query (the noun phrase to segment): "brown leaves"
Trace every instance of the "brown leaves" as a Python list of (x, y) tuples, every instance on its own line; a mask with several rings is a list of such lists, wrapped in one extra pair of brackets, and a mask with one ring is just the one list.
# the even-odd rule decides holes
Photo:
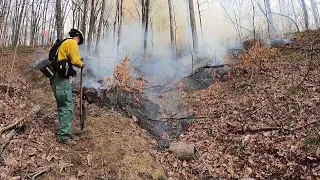
[(270, 48), (265, 45), (262, 44), (258, 41), (247, 50), (242, 54), (241, 59), (241, 66), (248, 71), (252, 71), (255, 72), (260, 71), (262, 67), (265, 67), (266, 63), (269, 63), (269, 61), (279, 55), (279, 53), (277, 49), (275, 48)]
[[(184, 141), (195, 142), (202, 155), (199, 160), (187, 164), (186, 173), (189, 178), (196, 174), (203, 179), (208, 175), (214, 175), (225, 179), (251, 177), (260, 179), (284, 177), (288, 179), (297, 179), (309, 177), (313, 177), (320, 172), (320, 167), (314, 164), (319, 160), (319, 148), (318, 121), (320, 109), (319, 103), (320, 93), (319, 88), (315, 86), (319, 80), (320, 66), (316, 66), (300, 88), (289, 94), (288, 89), (295, 86), (303, 77), (307, 61), (303, 55), (301, 59), (294, 54), (287, 55), (285, 50), (281, 51), (257, 44), (247, 49), (242, 57), (240, 67), (251, 73), (234, 73), (233, 78), (223, 82), (217, 82), (207, 89), (197, 92), (185, 93), (184, 99), (187, 105), (195, 111), (199, 111), (199, 116), (208, 116), (213, 118), (197, 120), (194, 124), (189, 126), (188, 130), (183, 138)], [(250, 132), (239, 134), (237, 130), (254, 129), (262, 129), (263, 127), (268, 131)], [(260, 72), (261, 68), (268, 69), (268, 73), (274, 75), (278, 79)], [(182, 166), (182, 162), (173, 164), (178, 168)], [(293, 131), (284, 131), (284, 129), (296, 129)], [(178, 172), (177, 168), (170, 168)], [(280, 127), (277, 129), (268, 127)]]
[(127, 91), (128, 92), (141, 93), (144, 86), (144, 81), (140, 79), (132, 81), (134, 80), (130, 74), (133, 69), (129, 65), (130, 60), (129, 58), (125, 58), (121, 63), (117, 65), (115, 69), (114, 68), (113, 78), (105, 78), (104, 83), (110, 86), (115, 86), (119, 87), (123, 90)]

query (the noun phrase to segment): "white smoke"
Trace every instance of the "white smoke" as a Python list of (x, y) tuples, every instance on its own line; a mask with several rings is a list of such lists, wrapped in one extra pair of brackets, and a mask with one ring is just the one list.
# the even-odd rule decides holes
[[(100, 80), (111, 76), (116, 66), (126, 57), (131, 58), (130, 65), (136, 69), (138, 69), (143, 78), (154, 85), (159, 84), (163, 84), (171, 80), (175, 80), (180, 79), (192, 72), (192, 44), (185, 45), (181, 58), (176, 59), (171, 56), (170, 40), (165, 34), (156, 32), (148, 32), (148, 39), (147, 60), (143, 62), (143, 40), (140, 23), (135, 23), (133, 24), (125, 24), (122, 28), (120, 45), (119, 50), (119, 56), (117, 59), (117, 36), (113, 37), (112, 32), (108, 32), (109, 36), (101, 41), (99, 48), (100, 52), (99, 54), (82, 54), (83, 57), (90, 56), (86, 62), (86, 68), (90, 70), (95, 77)], [(208, 63), (213, 64), (223, 64), (223, 57), (226, 53), (230, 45), (226, 40), (224, 43), (219, 42), (219, 34), (211, 34), (208, 32), (204, 32), (205, 39), (199, 43), (199, 58), (194, 61), (194, 66), (200, 63), (203, 65)], [(97, 87), (98, 84), (92, 79), (86, 79), (86, 86)], [(191, 33), (188, 33), (188, 38), (191, 39)]]

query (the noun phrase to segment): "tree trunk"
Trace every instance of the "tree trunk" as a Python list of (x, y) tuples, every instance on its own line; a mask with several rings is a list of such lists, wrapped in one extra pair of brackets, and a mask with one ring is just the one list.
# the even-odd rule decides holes
[(93, 35), (94, 28), (95, 24), (95, 1), (93, 0), (91, 0), (91, 7), (90, 20), (89, 25), (88, 40), (88, 51), (90, 51), (92, 45)]
[(18, 21), (18, 23), (16, 25), (15, 31), (15, 35), (13, 41), (13, 46), (17, 46), (19, 38), (20, 32), (21, 23), (23, 14), (25, 8), (25, 4), (26, 0), (23, 0), (22, 6), (20, 10)]
[(27, 46), (27, 33), (28, 27), (27, 29), (28, 26), (27, 11), (25, 11), (23, 17), (23, 21), (22, 26), (25, 27), (23, 34), (22, 38), (23, 37), (24, 37), (23, 40), (23, 45), (26, 46)]
[(175, 44), (175, 39), (174, 26), (173, 13), (172, 4), (172, 0), (168, 0), (169, 12), (170, 27), (170, 31), (171, 45), (171, 52), (172, 58), (175, 58), (176, 53), (175, 50), (176, 45)]
[(84, 7), (82, 21), (82, 26), (81, 30), (84, 36), (86, 35), (86, 26), (87, 12), (88, 8), (87, 10), (88, 0), (84, 0)]
[(198, 49), (199, 45), (198, 44), (198, 40), (196, 24), (195, 18), (194, 7), (193, 0), (189, 0), (189, 7), (190, 21), (191, 29), (192, 33), (193, 45), (194, 54), (197, 59), (198, 56)]
[(61, 4), (61, 0), (56, 0), (56, 24), (57, 34), (57, 38), (61, 39), (62, 41), (63, 35), (63, 30), (64, 30), (63, 26), (62, 11)]
[(317, 5), (315, 1), (314, 0), (310, 0), (311, 2), (312, 13), (313, 15), (316, 27), (317, 28), (319, 28), (319, 14), (317, 10)]
[(272, 13), (270, 2), (270, 0), (265, 0), (267, 14), (268, 30), (269, 34), (269, 38), (273, 37), (275, 33), (274, 27), (274, 23)]
[(99, 52), (99, 44), (101, 39), (102, 29), (103, 24), (104, 20), (105, 4), (106, 3), (105, 0), (102, 0), (102, 6), (101, 10), (99, 23), (97, 33), (97, 37), (95, 50), (96, 54)]
[(119, 14), (119, 0), (117, 0), (116, 5), (116, 12), (114, 21), (113, 26), (113, 42), (115, 42), (116, 30), (118, 20)]
[[(46, 2), (44, 8), (44, 17), (42, 21), (42, 31), (46, 30), (45, 29), (45, 26), (47, 22), (46, 23), (47, 15), (48, 8), (49, 2), (49, 0), (46, 0)], [(40, 44), (45, 45), (45, 38), (43, 34), (42, 37), (42, 43)]]
[(305, 29), (307, 29), (308, 31), (309, 27), (309, 19), (307, 9), (305, 2), (305, 0), (301, 0), (301, 3), (303, 11), (305, 25)]
[(297, 16), (294, 5), (293, 0), (291, 0), (291, 6), (293, 14), (294, 14), (295, 22), (298, 23), (298, 19)]
[[(283, 14), (284, 16), (284, 2), (280, 0), (278, 0), (280, 10), (280, 14)], [(283, 22), (287, 20), (288, 19), (283, 20), (282, 18), (280, 21), (280, 26), (282, 31), (285, 31), (285, 24), (284, 23), (286, 22)]]
[(119, 14), (118, 19), (118, 30), (117, 35), (118, 33), (117, 37), (118, 35), (117, 44), (117, 53), (119, 58), (119, 51), (121, 50), (119, 50), (121, 39), (121, 33), (123, 18), (123, 1), (125, 0), (120, 0), (119, 3), (120, 3), (119, 5), (118, 16)]
[(200, 26), (201, 30), (201, 35), (203, 41), (203, 30), (202, 21), (200, 9), (200, 4), (199, 0), (197, 0), (198, 11), (199, 17)]
[(145, 23), (144, 32), (144, 59), (146, 62), (147, 58), (147, 51), (148, 37), (148, 33), (149, 17), (150, 1), (151, 0), (146, 0), (145, 5), (144, 11), (145, 9), (144, 16), (145, 14), (144, 19)]

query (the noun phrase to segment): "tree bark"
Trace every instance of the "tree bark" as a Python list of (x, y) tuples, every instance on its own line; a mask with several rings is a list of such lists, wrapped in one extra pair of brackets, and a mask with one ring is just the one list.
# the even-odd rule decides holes
[(86, 35), (86, 24), (87, 14), (87, 10), (88, 0), (84, 0), (84, 7), (82, 21), (82, 25), (81, 30), (84, 36)]
[(270, 2), (270, 0), (265, 0), (267, 15), (268, 28), (269, 36), (270, 38), (274, 36), (275, 32), (274, 27), (274, 23), (272, 13)]
[(176, 55), (175, 46), (176, 48), (175, 41), (174, 25), (173, 15), (172, 2), (172, 0), (168, 0), (169, 12), (170, 27), (170, 31), (171, 45), (171, 54), (174, 59)]
[(310, 0), (311, 2), (312, 13), (313, 15), (316, 27), (317, 28), (319, 28), (319, 14), (317, 10), (317, 5), (315, 1), (314, 0)]
[(91, 7), (90, 20), (89, 25), (88, 40), (88, 47), (87, 45), (89, 52), (90, 50), (92, 45), (93, 33), (95, 25), (95, 1), (93, 0), (91, 0)]
[(101, 38), (102, 31), (103, 21), (104, 23), (105, 6), (106, 0), (102, 0), (102, 6), (101, 10), (99, 23), (97, 33), (97, 37), (95, 50), (96, 54), (99, 52), (99, 45)]
[(142, 22), (144, 26), (144, 34), (143, 38), (144, 50), (144, 56), (143, 58), (145, 62), (147, 59), (147, 53), (148, 37), (148, 32), (149, 20), (150, 0), (146, 0), (144, 4), (143, 11)]
[(20, 28), (22, 20), (23, 13), (25, 8), (25, 4), (26, 0), (23, 0), (21, 9), (20, 10), (18, 21), (19, 22), (15, 25), (16, 29), (15, 27), (15, 33), (13, 41), (13, 46), (17, 46), (18, 44), (19, 37), (20, 33)]
[(123, 19), (123, 1), (125, 0), (120, 0), (119, 2), (118, 19), (118, 27), (117, 38), (118, 36), (117, 41), (117, 55), (119, 58), (119, 53), (120, 49), (118, 48), (120, 48), (121, 36), (122, 23)]
[(203, 39), (203, 30), (202, 21), (200, 8), (200, 4), (199, 0), (197, 0), (197, 4), (198, 8), (199, 19), (201, 31), (202, 41)]
[(198, 56), (198, 52), (199, 48), (198, 41), (197, 31), (195, 18), (194, 7), (193, 0), (189, 0), (189, 7), (190, 21), (191, 29), (192, 33), (193, 45), (194, 54), (197, 59)]
[(298, 22), (298, 20), (296, 12), (294, 6), (293, 0), (291, 0), (291, 8), (294, 15), (295, 21), (297, 24)]
[(307, 9), (305, 2), (305, 0), (301, 0), (301, 3), (303, 11), (304, 18), (305, 28), (306, 29), (308, 30), (309, 28), (309, 19)]
[(61, 39), (62, 41), (63, 35), (63, 30), (64, 30), (63, 26), (62, 11), (61, 4), (61, 0), (56, 0), (56, 24), (57, 34), (57, 38)]

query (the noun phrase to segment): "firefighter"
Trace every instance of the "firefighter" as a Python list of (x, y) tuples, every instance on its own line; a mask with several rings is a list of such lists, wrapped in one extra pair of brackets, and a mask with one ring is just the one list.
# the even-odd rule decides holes
[(76, 29), (71, 29), (69, 33), (70, 37), (62, 42), (58, 50), (57, 62), (55, 66), (56, 74), (50, 81), (54, 95), (56, 99), (59, 119), (59, 123), (58, 142), (70, 145), (74, 145), (79, 138), (75, 136), (72, 136), (72, 123), (74, 115), (74, 107), (72, 95), (72, 91), (71, 84), (69, 78), (70, 76), (74, 76), (76, 73), (72, 66), (80, 68), (84, 68), (84, 62), (83, 62), (78, 49), (78, 45), (82, 44), (84, 40), (82, 33)]

